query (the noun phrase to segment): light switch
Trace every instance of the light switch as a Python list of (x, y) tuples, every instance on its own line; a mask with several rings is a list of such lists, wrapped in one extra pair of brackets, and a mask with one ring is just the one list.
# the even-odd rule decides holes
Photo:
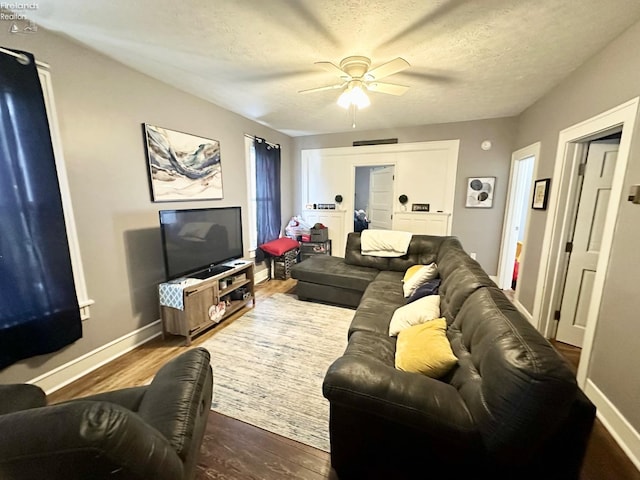
[(632, 185), (629, 192), (628, 201), (629, 201), (635, 204), (640, 204), (640, 185)]

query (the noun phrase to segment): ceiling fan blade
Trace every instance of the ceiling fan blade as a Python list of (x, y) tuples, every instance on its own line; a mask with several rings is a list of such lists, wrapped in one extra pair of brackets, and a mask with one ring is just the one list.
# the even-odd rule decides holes
[(456, 80), (454, 76), (450, 75), (436, 73), (432, 73), (411, 71), (407, 71), (405, 72), (401, 72), (399, 78), (403, 78), (421, 80), (425, 80), (433, 82), (445, 83), (454, 83)]
[(298, 93), (304, 94), (317, 92), (329, 90), (338, 89), (343, 87), (346, 86), (346, 82), (344, 83), (343, 83), (314, 88), (303, 90), (298, 91)]
[(378, 82), (368, 82), (366, 85), (367, 89), (371, 91), (399, 96), (404, 94), (410, 87), (402, 85), (397, 84)]
[(351, 79), (350, 75), (334, 64), (330, 62), (315, 62), (315, 66), (316, 65), (325, 70), (329, 72), (337, 75), (341, 78), (345, 80), (349, 80)]
[(402, 58), (398, 57), (367, 72), (364, 77), (367, 80), (379, 80), (387, 76), (389, 76), (405, 69), (411, 65), (407, 61)]

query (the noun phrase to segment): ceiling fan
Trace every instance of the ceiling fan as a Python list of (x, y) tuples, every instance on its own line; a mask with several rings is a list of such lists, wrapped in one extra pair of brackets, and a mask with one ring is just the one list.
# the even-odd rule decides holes
[(366, 91), (389, 94), (398, 96), (403, 94), (408, 90), (408, 86), (391, 83), (381, 82), (379, 80), (411, 67), (407, 61), (399, 57), (370, 70), (372, 60), (363, 56), (351, 56), (343, 59), (338, 66), (330, 62), (316, 62), (315, 64), (328, 71), (337, 74), (341, 80), (340, 83), (298, 91), (303, 94), (336, 89), (344, 89), (339, 98), (337, 103), (344, 108), (354, 107), (363, 108), (370, 104)]

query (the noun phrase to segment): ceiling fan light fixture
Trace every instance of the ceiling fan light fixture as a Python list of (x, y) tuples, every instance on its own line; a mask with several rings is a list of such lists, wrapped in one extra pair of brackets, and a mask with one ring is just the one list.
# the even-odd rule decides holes
[(352, 89), (351, 96), (351, 103), (355, 105), (360, 109), (365, 108), (370, 105), (370, 100), (368, 96), (364, 90), (361, 86), (356, 86)]
[(346, 89), (339, 97), (337, 101), (337, 104), (341, 107), (345, 109), (349, 108), (351, 104), (351, 97), (350, 90)]
[(337, 102), (339, 106), (346, 109), (353, 105), (360, 109), (365, 108), (370, 105), (370, 100), (368, 96), (360, 84), (355, 86), (349, 87), (340, 95)]

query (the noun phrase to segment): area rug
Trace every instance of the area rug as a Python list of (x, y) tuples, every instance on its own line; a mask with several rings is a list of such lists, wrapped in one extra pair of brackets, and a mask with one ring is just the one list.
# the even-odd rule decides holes
[(295, 295), (277, 293), (257, 303), (256, 307), (217, 333), (202, 345), (210, 352), (214, 381), (212, 409), (217, 412), (329, 453), (329, 404), (322, 394), (322, 383), (329, 365), (344, 353), (347, 342), (347, 331), (354, 314), (354, 310), (316, 303), (300, 301)]

